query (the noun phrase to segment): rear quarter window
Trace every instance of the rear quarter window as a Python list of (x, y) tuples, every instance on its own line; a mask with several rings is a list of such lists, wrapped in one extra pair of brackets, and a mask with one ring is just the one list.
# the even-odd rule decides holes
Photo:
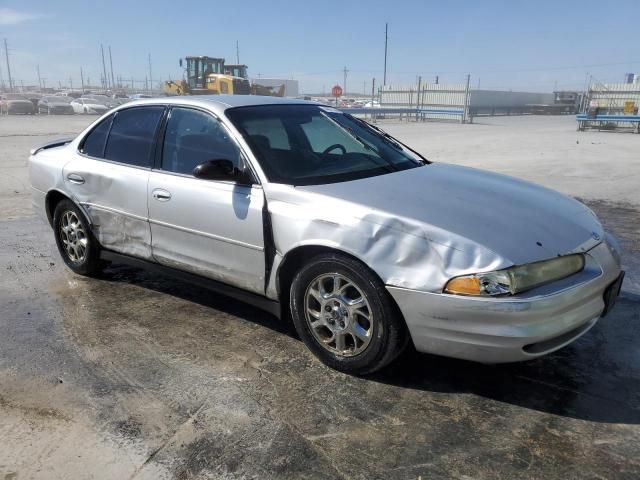
[(85, 138), (80, 149), (80, 152), (89, 156), (99, 158), (104, 158), (104, 152), (107, 136), (113, 120), (113, 115), (110, 115), (97, 125)]

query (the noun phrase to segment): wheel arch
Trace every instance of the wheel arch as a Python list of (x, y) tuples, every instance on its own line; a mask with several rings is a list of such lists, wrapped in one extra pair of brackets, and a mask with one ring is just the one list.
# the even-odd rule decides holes
[(93, 224), (90, 218), (84, 208), (75, 201), (67, 194), (59, 190), (54, 189), (49, 191), (46, 195), (45, 200), (45, 207), (47, 219), (51, 227), (53, 227), (53, 219), (56, 206), (63, 200), (68, 200), (75, 204), (82, 213), (91, 228), (93, 228)]
[[(350, 258), (361, 264), (364, 269), (374, 276), (384, 285), (386, 284), (379, 274), (368, 265), (365, 261), (349, 251), (331, 246), (316, 244), (306, 244), (297, 246), (288, 251), (278, 265), (276, 275), (276, 286), (278, 294), (278, 298), (281, 305), (283, 318), (289, 315), (289, 305), (290, 287), (296, 273), (306, 261), (320, 254), (331, 253), (342, 255)], [(388, 296), (397, 313), (406, 325), (406, 322), (402, 313), (393, 296), (389, 294)]]

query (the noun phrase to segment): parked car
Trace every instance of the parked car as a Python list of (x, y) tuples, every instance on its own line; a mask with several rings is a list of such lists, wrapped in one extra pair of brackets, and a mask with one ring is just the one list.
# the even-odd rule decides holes
[(152, 98), (152, 96), (147, 94), (133, 94), (128, 97), (133, 100), (148, 99)]
[(70, 103), (75, 113), (83, 114), (102, 114), (108, 110), (108, 107), (104, 104), (92, 98), (80, 98), (74, 100)]
[(357, 374), (368, 374), (392, 362), (411, 340), (416, 350), (489, 363), (529, 360), (559, 349), (587, 332), (614, 304), (623, 279), (616, 240), (605, 232), (593, 212), (575, 199), (518, 179), (465, 167), (431, 162), (378, 128), (333, 108), (310, 102), (272, 97), (222, 96), (169, 98), (132, 102), (106, 114), (73, 139), (50, 143), (31, 152), (29, 170), (36, 209), (52, 226), (57, 247), (68, 268), (81, 275), (96, 275), (107, 262), (120, 262), (157, 269), (251, 302), (277, 315), (290, 315), (301, 339), (318, 358), (335, 369)]
[(74, 114), (74, 109), (71, 103), (74, 99), (72, 97), (62, 96), (44, 96), (38, 103), (38, 113), (43, 114)]
[(61, 96), (75, 98), (80, 98), (83, 94), (82, 92), (78, 91), (64, 91), (62, 92), (58, 92), (54, 95), (57, 96)]
[(109, 109), (119, 106), (119, 103), (114, 99), (106, 95), (96, 94), (91, 94), (87, 95), (83, 95), (81, 98), (88, 99), (92, 99), (97, 101), (101, 104), (105, 105)]
[(0, 95), (0, 114), (35, 114), (35, 108), (32, 102), (28, 98), (23, 95), (8, 93)]
[(38, 93), (29, 92), (24, 94), (25, 98), (26, 98), (30, 101), (31, 101), (34, 106), (36, 113), (38, 110), (38, 104), (43, 95)]

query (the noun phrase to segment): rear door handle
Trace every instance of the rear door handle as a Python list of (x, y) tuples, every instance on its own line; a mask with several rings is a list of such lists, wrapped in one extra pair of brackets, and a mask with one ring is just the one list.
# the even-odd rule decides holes
[(152, 194), (153, 198), (159, 201), (167, 201), (171, 199), (171, 194), (169, 191), (162, 189), (153, 189)]
[(75, 173), (70, 173), (67, 175), (67, 179), (72, 183), (77, 184), (83, 184), (85, 183), (85, 179), (80, 175)]

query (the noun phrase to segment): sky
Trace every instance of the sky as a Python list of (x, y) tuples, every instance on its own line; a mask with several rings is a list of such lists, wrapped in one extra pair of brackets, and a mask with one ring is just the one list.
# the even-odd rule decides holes
[[(11, 72), (15, 85), (38, 85), (37, 67), (47, 86), (80, 86), (80, 68), (93, 84), (99, 84), (102, 67), (100, 44), (104, 45), (108, 69), (108, 46), (111, 46), (114, 74), (142, 86), (149, 73), (149, 54), (153, 81), (183, 78), (178, 60), (188, 55), (224, 56), (229, 64), (236, 62), (236, 40), (239, 46), (239, 61), (248, 65), (250, 77), (291, 78), (299, 80), (302, 93), (327, 93), (334, 84), (343, 84), (343, 70), (346, 66), (348, 92), (370, 92), (373, 77), (379, 86), (383, 78), (385, 23), (389, 24), (387, 75), (387, 85), (413, 85), (419, 76), (431, 83), (437, 74), (441, 83), (462, 83), (470, 73), (472, 87), (521, 91), (550, 92), (556, 89), (583, 89), (587, 77), (602, 82), (621, 82), (626, 71), (640, 73), (640, 0), (618, 0), (609, 8), (604, 1), (544, 0), (459, 0), (454, 2), (425, 0), (309, 1), (118, 0), (95, 2), (64, 0), (0, 0), (0, 39), (7, 39)], [(0, 48), (0, 72), (6, 84), (7, 72), (3, 44)]]

